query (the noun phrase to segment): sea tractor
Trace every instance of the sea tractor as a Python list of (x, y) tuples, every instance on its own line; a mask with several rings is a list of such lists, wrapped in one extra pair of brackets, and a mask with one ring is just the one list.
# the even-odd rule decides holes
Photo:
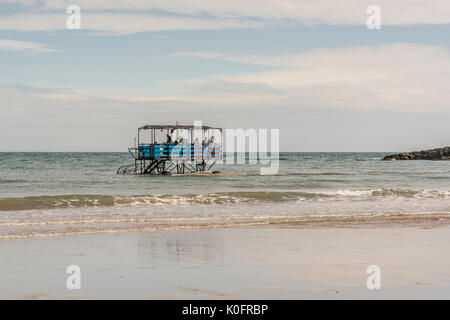
[(177, 125), (146, 125), (138, 128), (137, 142), (135, 137), (135, 147), (127, 149), (134, 159), (134, 163), (122, 166), (117, 170), (117, 174), (161, 175), (184, 174), (214, 174), (219, 172), (211, 170), (217, 160), (222, 159), (222, 128), (216, 128), (205, 126)]

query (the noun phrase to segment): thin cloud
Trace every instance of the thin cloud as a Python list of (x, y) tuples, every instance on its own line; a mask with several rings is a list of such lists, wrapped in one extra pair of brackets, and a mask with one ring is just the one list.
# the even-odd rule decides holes
[[(180, 0), (163, 1), (157, 0), (78, 0), (77, 4), (82, 10), (82, 30), (92, 30), (122, 34), (140, 32), (151, 32), (173, 30), (198, 30), (240, 28), (260, 28), (282, 26), (327, 24), (332, 25), (358, 25), (365, 26), (368, 15), (366, 11), (367, 7), (374, 4), (372, 0), (347, 0), (343, 2), (332, 0), (245, 0), (210, 1)], [(30, 2), (30, 0), (5, 0), (20, 6), (21, 11), (9, 14), (4, 12), (0, 21), (0, 30), (42, 31), (63, 30), (68, 16), (65, 10), (70, 3), (63, 0), (46, 0)], [(382, 25), (446, 24), (450, 23), (450, 2), (446, 0), (412, 1), (408, 0), (379, 0), (375, 3), (381, 10)]]
[(50, 47), (46, 44), (33, 42), (21, 41), (4, 39), (0, 39), (0, 50), (24, 51), (26, 51), (32, 53), (46, 53), (59, 51)]
[[(136, 13), (128, 13), (112, 12), (108, 13), (94, 12), (82, 12), (81, 17), (81, 31), (98, 31), (95, 35), (105, 35), (101, 32), (108, 34), (117, 35), (144, 32), (152, 32), (182, 30), (207, 30), (224, 29), (247, 28), (259, 28), (264, 27), (264, 23), (259, 21), (250, 21), (238, 18), (215, 18), (207, 17), (171, 16), (154, 14)], [(35, 31), (51, 31), (66, 30), (66, 20), (69, 16), (64, 14), (46, 13), (26, 13), (24, 14), (4, 15), (0, 20), (0, 30)]]
[(225, 58), (226, 56), (225, 54), (217, 52), (207, 51), (178, 51), (168, 54), (160, 56), (163, 57), (195, 57), (205, 59), (212, 59)]
[(218, 52), (176, 52), (167, 56), (175, 59), (180, 56), (185, 56), (208, 59), (224, 59), (240, 63), (259, 64), (274, 67), (275, 70), (229, 75), (220, 75), (180, 80), (185, 85), (189, 85), (191, 89), (187, 92), (162, 95), (138, 96), (104, 93), (100, 94), (92, 92), (85, 94), (62, 93), (44, 95), (48, 99), (69, 100), (100, 99), (136, 102), (163, 101), (206, 102), (212, 106), (237, 105), (252, 108), (257, 104), (267, 106), (293, 108), (304, 105), (328, 108), (370, 110), (386, 110), (409, 113), (426, 112), (449, 112), (448, 104), (450, 94), (447, 89), (450, 85), (450, 55), (448, 49), (442, 47), (413, 44), (393, 44), (380, 46), (327, 49), (320, 49), (294, 54), (274, 56), (235, 56), (222, 54)]

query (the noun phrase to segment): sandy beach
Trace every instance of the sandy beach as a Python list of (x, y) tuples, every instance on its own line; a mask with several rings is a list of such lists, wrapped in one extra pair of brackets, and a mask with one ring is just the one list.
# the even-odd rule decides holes
[[(416, 225), (387, 227), (383, 225), (330, 227), (326, 226), (309, 228), (292, 225), (279, 225), (260, 227), (206, 228), (103, 234), (64, 236), (40, 238), (1, 240), (0, 245), (0, 275), (1, 281), (0, 298), (7, 299), (204, 299), (381, 299), (450, 298), (450, 229), (448, 225), (432, 226)], [(69, 290), (66, 286), (66, 268), (70, 265), (78, 265), (81, 269), (81, 290)], [(366, 270), (369, 265), (378, 265), (381, 269), (381, 290), (368, 290), (366, 286), (367, 277)]]

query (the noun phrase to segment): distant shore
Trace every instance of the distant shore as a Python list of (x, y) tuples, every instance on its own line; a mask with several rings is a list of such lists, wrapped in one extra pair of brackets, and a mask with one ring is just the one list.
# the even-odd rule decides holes
[[(262, 227), (209, 228), (184, 230), (162, 230), (158, 231), (6, 240), (0, 241), (0, 266), (2, 281), (0, 298), (5, 299), (94, 299), (132, 298), (141, 299), (300, 299), (318, 298), (322, 299), (353, 298), (371, 299), (424, 298), (450, 298), (450, 256), (444, 253), (450, 250), (450, 227), (445, 224), (410, 224), (401, 226), (388, 226), (350, 225), (339, 227), (300, 228), (294, 225), (282, 225)], [(66, 268), (70, 265), (80, 265), (82, 290), (67, 290), (66, 285)], [(378, 265), (381, 269), (381, 290), (369, 290), (366, 286), (367, 275), (366, 270), (369, 265)]]

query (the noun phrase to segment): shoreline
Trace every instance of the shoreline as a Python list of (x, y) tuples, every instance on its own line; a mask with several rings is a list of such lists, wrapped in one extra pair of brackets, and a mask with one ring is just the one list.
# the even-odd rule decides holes
[[(260, 227), (301, 228), (402, 228), (414, 227), (435, 228), (450, 226), (450, 212), (441, 212), (439, 213), (384, 213), (368, 214), (304, 215), (290, 216), (286, 215), (253, 217), (200, 217), (178, 218), (142, 218), (132, 217), (125, 219), (84, 219), (67, 221), (63, 220), (37, 221), (32, 222), (16, 221), (0, 221), (0, 241), (23, 239), (97, 235), (106, 234), (118, 234), (138, 232), (149, 232), (179, 230), (198, 230), (238, 228), (246, 227), (251, 228)], [(33, 226), (37, 229), (25, 233), (18, 231), (10, 231), (11, 228), (18, 227), (19, 229), (24, 227), (29, 228)]]
[[(450, 255), (443, 253), (450, 252), (450, 225), (420, 225), (397, 226), (384, 227), (380, 225), (366, 228), (353, 226), (307, 228), (294, 225), (276, 225), (247, 227), (180, 229), (104, 234), (78, 235), (41, 238), (15, 239), (0, 242), (0, 274), (2, 281), (0, 299), (352, 299), (450, 298)], [(376, 264), (381, 268), (382, 290), (368, 290), (366, 286), (366, 267)], [(81, 267), (81, 290), (68, 290), (65, 285), (67, 277), (66, 267), (75, 264)]]

